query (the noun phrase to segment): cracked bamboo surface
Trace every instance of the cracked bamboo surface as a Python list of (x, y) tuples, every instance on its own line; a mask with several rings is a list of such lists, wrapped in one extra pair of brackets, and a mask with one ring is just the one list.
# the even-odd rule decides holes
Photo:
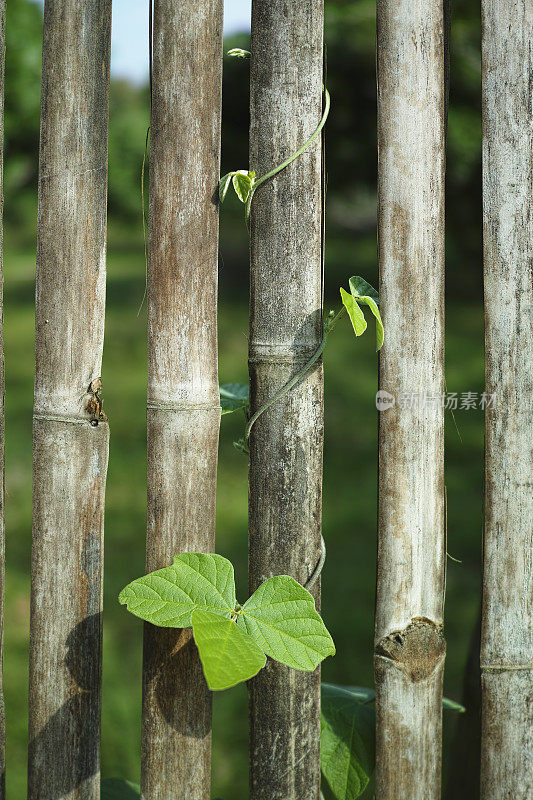
[(86, 404), (95, 397), (87, 391), (92, 381), (100, 377), (104, 334), (108, 108), (111, 0), (80, 3), (75, 0), (46, 0), (44, 15), (36, 298), (36, 360), (34, 406), (34, 484), (30, 650), (29, 800), (97, 800), (99, 796), (99, 771), (103, 525), (109, 430), (105, 420), (92, 427)]
[(376, 710), (377, 715), (376, 800), (435, 800), (440, 797), (441, 769), (441, 702), (445, 645), (442, 633), (445, 565), (443, 444), (444, 340), (444, 210), (445, 80), (443, 0), (378, 0), (378, 228), (381, 308), (386, 338), (380, 354), (380, 388), (395, 397), (395, 405), (379, 413), (379, 518), (375, 645)]
[[(216, 474), (220, 411), (217, 358), (218, 182), (220, 171), (220, 135), (222, 52), (222, 0), (208, 0), (200, 4), (193, 0), (155, 0), (154, 9), (153, 72), (150, 173), (150, 220), (148, 273), (148, 490), (146, 566), (147, 572), (169, 565), (176, 554), (186, 551), (212, 552), (214, 546)], [(146, 800), (174, 800), (177, 792), (181, 800), (210, 800), (211, 698), (190, 630), (161, 629), (146, 623), (144, 636), (141, 795)]]
[(481, 644), (482, 694), (482, 743), (481, 800), (530, 800), (533, 796), (533, 500), (531, 471), (533, 434), (531, 353), (533, 349), (533, 313), (531, 223), (532, 164), (531, 73), (531, 42), (533, 38), (533, 8), (529, 0), (517, 0), (510, 14), (508, 5), (501, 0), (483, 0), (483, 157), (484, 269), (486, 340), (486, 393), (494, 398), (486, 409), (486, 486), (482, 631)]
[(5, 0), (1, 0), (0, 5), (0, 800), (5, 800), (5, 709), (3, 687), (3, 639), (4, 605), (5, 553), (4, 504), (4, 467), (5, 417), (4, 412), (5, 390), (4, 362), (3, 327), (3, 179), (4, 108), (5, 58)]
[[(257, 189), (251, 208), (251, 275), (249, 364), (252, 413), (296, 373), (317, 349), (322, 336), (321, 281), (322, 232), (321, 151), (319, 139), (286, 169)], [(323, 375), (320, 361), (304, 380), (259, 417), (251, 431), (249, 489), (249, 592), (273, 574), (288, 574), (305, 585), (320, 557), (323, 418)], [(322, 115), (323, 33), (323, 0), (284, 4), (255, 0), (252, 5), (250, 166), (259, 178), (294, 153), (315, 129)], [(320, 780), (319, 744), (320, 728), (320, 668), (313, 673), (295, 671), (269, 660), (265, 669), (249, 682), (251, 726), (251, 800), (318, 800)], [(318, 580), (312, 591), (318, 602), (321, 588)]]

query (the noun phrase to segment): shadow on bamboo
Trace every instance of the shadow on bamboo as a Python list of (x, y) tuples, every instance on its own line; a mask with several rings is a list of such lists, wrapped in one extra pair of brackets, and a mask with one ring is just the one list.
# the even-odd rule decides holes
[[(99, 750), (94, 744), (99, 738), (101, 706), (100, 688), (101, 678), (101, 663), (100, 652), (95, 653), (95, 642), (101, 648), (102, 614), (98, 613), (89, 616), (73, 628), (65, 643), (66, 652), (64, 663), (71, 677), (71, 698), (47, 722), (29, 745), (30, 764), (34, 765), (29, 777), (33, 786), (39, 786), (46, 776), (48, 800), (60, 800), (93, 778), (99, 781)], [(63, 764), (63, 769), (58, 771), (58, 764)]]

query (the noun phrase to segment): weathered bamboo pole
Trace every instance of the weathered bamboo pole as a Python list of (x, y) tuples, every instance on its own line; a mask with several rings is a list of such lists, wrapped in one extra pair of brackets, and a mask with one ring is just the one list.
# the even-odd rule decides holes
[(443, 0), (378, 0), (378, 223), (381, 308), (386, 335), (380, 358), (380, 389), (392, 395), (396, 404), (379, 412), (379, 521), (375, 645), (376, 710), (377, 714), (376, 800), (434, 800), (440, 797), (441, 771), (441, 702), (445, 645), (442, 633), (445, 565), (443, 443), (444, 344), (444, 242), (445, 78)]
[(533, 314), (531, 220), (532, 166), (531, 155), (533, 145), (530, 88), (533, 8), (529, 0), (516, 0), (511, 11), (503, 0), (486, 0), (482, 3), (483, 25), (483, 157), (484, 271), (486, 336), (486, 483), (483, 600), (481, 648), (482, 690), (482, 737), (481, 800), (530, 800), (533, 796), (533, 502), (531, 464), (533, 436), (531, 354), (533, 347)]
[[(156, 0), (154, 10), (153, 72), (150, 174), (150, 225), (148, 285), (148, 449), (147, 572), (168, 565), (177, 553), (214, 550), (216, 473), (220, 412), (217, 358), (218, 184), (220, 164), (220, 140), (223, 0), (209, 0), (200, 4), (195, 0)], [(142, 797), (148, 800), (172, 800), (177, 794), (184, 800), (208, 800), (210, 796), (211, 701), (191, 631), (162, 629), (146, 624), (144, 642), (142, 758), (141, 781)]]
[[(321, 148), (318, 140), (285, 170), (262, 185), (253, 198), (251, 218), (251, 275), (249, 367), (251, 386), (251, 407), (254, 412), (294, 375), (317, 349), (322, 333), (322, 235)], [(288, 574), (305, 585), (320, 557), (323, 415), (323, 371), (320, 363), (305, 379), (261, 416), (251, 430), (249, 490), (249, 592), (271, 575)], [(293, 154), (315, 129), (321, 117), (323, 68), (323, 0), (308, 0), (287, 4), (255, 0), (252, 5), (250, 165), (260, 177)], [(271, 661), (250, 684), (251, 742), (251, 800), (318, 800), (320, 779), (319, 744), (320, 670), (303, 674)], [(320, 597), (319, 581), (312, 589), (318, 604)]]
[(111, 0), (45, 0), (44, 20), (36, 303), (36, 364), (34, 406), (34, 489), (30, 661), (30, 728), (28, 797), (32, 800), (96, 800), (99, 796), (99, 770), (103, 521), (109, 433), (105, 419), (101, 419), (100, 380), (104, 331), (108, 100), (111, 14)]
[(3, 631), (4, 607), (5, 552), (4, 503), (4, 469), (5, 419), (4, 412), (5, 390), (3, 328), (3, 165), (4, 131), (4, 94), (5, 72), (5, 0), (1, 0), (0, 5), (0, 800), (5, 800), (5, 707), (3, 689)]

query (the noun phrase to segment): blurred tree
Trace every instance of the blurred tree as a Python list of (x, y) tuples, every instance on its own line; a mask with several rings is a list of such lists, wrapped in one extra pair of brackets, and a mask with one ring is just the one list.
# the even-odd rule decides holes
[[(6, 25), (5, 150), (5, 208), (6, 222), (29, 228), (29, 233), (33, 232), (35, 224), (39, 137), (40, 95), (42, 36), (42, 10), (38, 4), (29, 0), (10, 0), (7, 4)], [(137, 223), (140, 217), (140, 171), (149, 116), (149, 93), (147, 88), (138, 88), (125, 81), (112, 81), (110, 97), (109, 180), (109, 214)]]
[(28, 0), (11, 0), (6, 5), (6, 54), (5, 77), (5, 162), (4, 166), (5, 214), (6, 222), (27, 222), (27, 213), (33, 214), (32, 223), (33, 229), (35, 204), (28, 190), (34, 194), (37, 183), (40, 99), (42, 19), (42, 13), (39, 6)]
[[(110, 215), (139, 223), (141, 214), (140, 185), (141, 166), (150, 114), (150, 100), (148, 87), (139, 89), (126, 81), (112, 81), (110, 93), (109, 169), (108, 207)], [(146, 176), (144, 196), (148, 195)], [(145, 174), (148, 176), (148, 167)]]

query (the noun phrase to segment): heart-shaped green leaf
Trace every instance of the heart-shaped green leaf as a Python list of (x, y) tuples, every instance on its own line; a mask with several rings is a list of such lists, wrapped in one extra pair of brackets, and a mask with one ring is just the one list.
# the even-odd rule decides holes
[(123, 589), (119, 596), (119, 603), (126, 605), (131, 613), (153, 624), (160, 626), (186, 628), (192, 625), (191, 616), (193, 611), (198, 608), (208, 609), (224, 617), (230, 618), (236, 603), (235, 593), (234, 572), (231, 562), (217, 554), (183, 553), (177, 556), (171, 566), (155, 571), (133, 581)]
[(231, 413), (238, 410), (247, 408), (249, 404), (249, 385), (245, 384), (231, 383), (220, 386), (220, 398), (222, 414)]
[(215, 554), (185, 553), (177, 556), (171, 566), (148, 574), (130, 583), (120, 594), (119, 600), (132, 613), (153, 624), (168, 627), (192, 627), (209, 687), (214, 690), (225, 689), (253, 676), (265, 665), (267, 655), (295, 669), (313, 670), (322, 659), (335, 652), (333, 641), (316, 610), (312, 596), (290, 576), (278, 576), (263, 583), (243, 607), (236, 603), (233, 567), (227, 559)]
[(233, 173), (233, 177), (232, 179), (234, 188), (237, 195), (241, 202), (246, 203), (252, 190), (255, 179), (255, 172), (243, 170), (240, 170)]
[(313, 598), (310, 593), (290, 576), (281, 575), (269, 579), (260, 586), (243, 606), (241, 614), (237, 617), (237, 624), (246, 630), (268, 656), (295, 669), (311, 671), (326, 657), (335, 653), (335, 647), (332, 639), (316, 609)]
[(322, 683), (321, 740), (321, 770), (336, 800), (356, 800), (364, 791), (367, 786), (374, 768), (375, 714), (373, 707), (361, 702), (355, 694), (343, 687)]
[(235, 173), (231, 172), (219, 179), (219, 198), (221, 203), (224, 202), (230, 184), (233, 177)]
[(350, 291), (355, 303), (359, 303), (366, 304), (370, 309), (376, 320), (376, 350), (379, 351), (383, 344), (384, 336), (383, 325), (378, 307), (379, 301), (378, 294), (374, 288), (359, 276), (352, 276), (349, 281)]
[(212, 691), (224, 690), (252, 677), (265, 666), (266, 658), (264, 654), (251, 637), (231, 619), (226, 619), (208, 611), (197, 609), (192, 613), (192, 621), (194, 637), (200, 655), (207, 684)]
[(357, 302), (351, 294), (348, 294), (341, 286), (340, 291), (343, 304), (346, 308), (356, 336), (359, 336), (363, 334), (367, 327), (367, 323), (363, 313)]

